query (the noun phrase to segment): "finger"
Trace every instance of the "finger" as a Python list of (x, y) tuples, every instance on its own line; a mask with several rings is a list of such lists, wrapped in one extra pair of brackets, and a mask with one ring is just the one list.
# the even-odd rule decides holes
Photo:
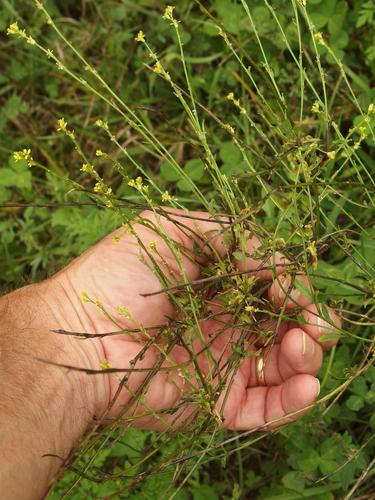
[(259, 318), (258, 317), (254, 327), (254, 331), (255, 345), (258, 347), (266, 346), (272, 344), (276, 344), (280, 343), (283, 336), (290, 328), (290, 321), (288, 317), (284, 313), (282, 321), (277, 318), (270, 318), (266, 313)]
[[(167, 235), (169, 239), (179, 243), (186, 252), (181, 257), (185, 275), (188, 280), (193, 280), (199, 277), (200, 265), (206, 256), (222, 258), (231, 251), (231, 244), (227, 237), (229, 232), (224, 230), (228, 225), (228, 218), (224, 217), (217, 219), (205, 212), (190, 212), (174, 209), (168, 209), (168, 218), (148, 211), (142, 213), (141, 218), (153, 223), (163, 233)], [(260, 256), (255, 259), (254, 254), (261, 244), (257, 237), (251, 235), (249, 231), (245, 231), (243, 237), (245, 242), (241, 250), (244, 255), (244, 259), (233, 259), (238, 270), (256, 274), (259, 279), (270, 279), (277, 274), (284, 271), (289, 261), (280, 252), (276, 252), (271, 256)], [(181, 276), (181, 269), (176, 264), (175, 253), (171, 252), (168, 242), (163, 239), (159, 231), (157, 238), (157, 243), (160, 247), (159, 251), (171, 266), (173, 271), (177, 276)], [(155, 238), (155, 232), (150, 228), (146, 230), (142, 225), (138, 225), (144, 245), (148, 246)], [(201, 251), (197, 253), (197, 247)], [(187, 214), (190, 218), (185, 218)]]
[(270, 300), (274, 303), (277, 308), (295, 309), (297, 307), (305, 307), (309, 305), (313, 302), (312, 293), (312, 288), (306, 275), (298, 275), (294, 277), (284, 274), (276, 277), (269, 289), (268, 294)]
[[(301, 313), (306, 323), (301, 323), (300, 326), (303, 330), (315, 340), (318, 341), (324, 335), (331, 334), (335, 334), (339, 335), (339, 330), (341, 327), (341, 321), (337, 314), (334, 312), (332, 308), (325, 306), (326, 312), (323, 318), (323, 312), (320, 305), (318, 310), (318, 308), (315, 304), (311, 304)], [(329, 349), (338, 342), (338, 336), (337, 338), (322, 342), (321, 343), (323, 349)]]
[(249, 232), (245, 233), (246, 240), (245, 255), (244, 259), (235, 259), (236, 266), (239, 270), (244, 271), (254, 272), (259, 279), (264, 280), (271, 280), (272, 278), (285, 271), (286, 267), (289, 263), (289, 260), (281, 253), (277, 251), (270, 256), (268, 255), (257, 255), (259, 247), (261, 246), (260, 240), (255, 236), (251, 237)]
[(254, 357), (250, 359), (250, 380), (249, 385), (253, 387), (259, 385), (271, 386), (280, 384), (284, 381), (298, 374), (303, 374), (316, 375), (321, 367), (323, 356), (321, 346), (310, 337), (306, 332), (299, 328), (293, 328), (284, 334), (281, 344), (275, 344), (263, 355), (262, 362), (264, 363), (262, 370), (264, 380), (260, 380), (259, 367), (259, 359)]
[(234, 415), (227, 414), (232, 417), (224, 421), (224, 426), (229, 429), (234, 430), (239, 430), (264, 429), (270, 430), (286, 423), (296, 420), (302, 416), (308, 411), (307, 407), (313, 403), (318, 395), (320, 390), (320, 385), (318, 380), (311, 375), (303, 374), (299, 374), (290, 378), (278, 386), (264, 387), (255, 387), (246, 389), (241, 405), (239, 405)]

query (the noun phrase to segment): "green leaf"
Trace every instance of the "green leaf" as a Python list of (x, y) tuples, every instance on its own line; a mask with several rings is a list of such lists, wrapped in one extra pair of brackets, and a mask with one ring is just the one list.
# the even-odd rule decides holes
[(375, 229), (373, 228), (362, 232), (360, 239), (361, 246), (360, 247), (360, 251), (365, 260), (367, 264), (373, 267), (375, 266)]
[(330, 40), (330, 44), (333, 48), (337, 49), (335, 48), (341, 49), (347, 46), (349, 41), (349, 36), (347, 32), (343, 31), (338, 31), (331, 35)]
[(0, 111), (0, 132), (9, 120), (16, 118), (19, 114), (24, 113), (28, 110), (28, 105), (18, 95), (14, 94), (8, 99), (2, 107)]
[(223, 174), (230, 175), (236, 175), (245, 173), (248, 171), (248, 167), (247, 162), (243, 161), (235, 164), (225, 164), (221, 167), (221, 171)]
[(267, 23), (270, 19), (271, 18), (271, 14), (268, 8), (262, 5), (260, 6), (255, 7), (251, 13), (254, 23), (257, 27), (257, 24)]
[(292, 472), (288, 472), (282, 479), (284, 486), (290, 489), (296, 491), (301, 492), (303, 491), (305, 486), (305, 482), (303, 477), (300, 473), (293, 471)]
[(371, 388), (367, 393), (365, 397), (365, 399), (366, 403), (370, 405), (374, 405), (375, 403), (375, 384), (373, 384)]
[(346, 402), (346, 406), (351, 410), (353, 411), (357, 411), (363, 408), (364, 404), (365, 404), (363, 399), (361, 396), (353, 395), (349, 397)]
[(188, 161), (185, 165), (184, 170), (185, 172), (191, 180), (196, 181), (200, 181), (203, 176), (205, 172), (205, 170), (204, 163), (199, 159), (193, 159)]
[(114, 7), (110, 9), (109, 13), (112, 20), (115, 21), (122, 21), (125, 17), (127, 13), (127, 10), (125, 6), (117, 6), (119, 7)]
[(297, 289), (300, 293), (301, 294), (307, 297), (312, 298), (313, 298), (313, 295), (311, 290), (306, 287), (304, 283), (298, 279), (298, 276), (297, 276), (293, 283), (293, 287)]
[(317, 451), (313, 448), (309, 448), (303, 451), (301, 455), (298, 458), (298, 465), (301, 470), (305, 472), (310, 474), (314, 472), (319, 466), (320, 461), (320, 457)]
[(221, 21), (226, 29), (231, 33), (236, 34), (240, 32), (242, 28), (241, 22), (244, 18), (244, 12), (242, 6), (239, 5), (230, 0), (214, 0), (213, 7), (219, 15)]
[(221, 146), (219, 151), (219, 155), (224, 164), (235, 165), (243, 161), (243, 156), (237, 145), (232, 142), (224, 142)]
[[(205, 183), (206, 183), (206, 179), (204, 179), (205, 173), (205, 169), (204, 164), (201, 160), (197, 159), (192, 159), (185, 164), (184, 171), (191, 180), (195, 182), (199, 181)], [(190, 192), (193, 190), (191, 183), (184, 179), (180, 179), (177, 184), (177, 187), (183, 191)]]
[(160, 168), (160, 173), (161, 177), (168, 181), (173, 182), (178, 181), (181, 177), (181, 175), (174, 169), (170, 163), (163, 163)]
[(327, 24), (328, 20), (328, 19), (325, 15), (318, 12), (310, 14), (310, 17), (316, 29), (318, 29), (318, 30), (322, 28)]
[(368, 391), (368, 386), (364, 378), (365, 377), (360, 376), (355, 379), (352, 383), (350, 387), (350, 391), (355, 394), (361, 397), (365, 397)]
[(32, 189), (32, 172), (28, 167), (26, 161), (22, 160), (23, 161), (16, 162), (10, 161), (10, 164), (14, 166), (0, 169), (0, 186), (11, 188), (17, 188), (22, 190), (29, 191)]
[(318, 338), (318, 341), (321, 342), (335, 341), (340, 339), (340, 335), (338, 334), (331, 333), (329, 334), (325, 334)]

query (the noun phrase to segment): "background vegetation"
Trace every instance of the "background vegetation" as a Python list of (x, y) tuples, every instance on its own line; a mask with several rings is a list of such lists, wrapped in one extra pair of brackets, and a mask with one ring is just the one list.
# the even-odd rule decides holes
[[(79, 455), (49, 497), (56, 500), (66, 493), (68, 498), (176, 498), (180, 499), (257, 498), (272, 500), (355, 498), (370, 499), (374, 493), (375, 401), (374, 335), (375, 259), (374, 200), (375, 6), (372, 1), (338, 0), (213, 1), (207, 2), (177, 1), (175, 13), (185, 54), (185, 62), (200, 125), (204, 124), (206, 139), (199, 138), (192, 119), (175, 94), (189, 95), (178, 40), (172, 24), (162, 17), (166, 3), (149, 0), (49, 0), (45, 6), (60, 31), (154, 135), (181, 170), (171, 169), (169, 156), (156, 150), (129, 121), (112, 109), (116, 101), (91, 70), (82, 63), (32, 1), (0, 0), (1, 55), (0, 59), (0, 277), (4, 291), (48, 276), (118, 225), (130, 214), (129, 209), (112, 210), (111, 202), (146, 204), (143, 196), (128, 182), (140, 174), (151, 183), (150, 197), (157, 205), (166, 189), (175, 202), (190, 209), (209, 208), (212, 213), (228, 211), (228, 200), (208, 172), (206, 143), (223, 178), (239, 199), (235, 212), (250, 210), (259, 232), (271, 249), (279, 248), (308, 267), (311, 279), (318, 290), (317, 303), (329, 302), (345, 321), (339, 346), (327, 355), (321, 372), (322, 400), (305, 419), (269, 435), (217, 433), (216, 446), (210, 448), (210, 433), (202, 433), (187, 450), (183, 435), (170, 438), (143, 464), (140, 460), (159, 443), (157, 434), (115, 429), (100, 452)], [(114, 189), (114, 200), (93, 191), (93, 180), (82, 168), (82, 155), (94, 164), (104, 183)], [(46, 49), (5, 34), (7, 26), (15, 22)], [(74, 144), (66, 134), (57, 131), (56, 122), (63, 117), (78, 143)], [(15, 160), (13, 152), (30, 148), (33, 159)], [(154, 61), (139, 35), (141, 29), (158, 59)], [(109, 123), (111, 142), (102, 123)], [(174, 88), (164, 77), (170, 75)], [(92, 88), (106, 96), (104, 101)]]

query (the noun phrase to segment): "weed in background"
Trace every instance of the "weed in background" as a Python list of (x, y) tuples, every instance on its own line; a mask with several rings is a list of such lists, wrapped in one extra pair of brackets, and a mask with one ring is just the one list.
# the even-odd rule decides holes
[[(208, 401), (223, 388), (210, 381), (198, 395), (199, 418), (188, 433), (141, 433), (119, 421), (96, 429), (82, 444), (69, 465), (76, 471), (67, 473), (51, 498), (68, 489), (72, 495), (141, 495), (186, 498), (185, 494), (240, 497), (255, 491), (263, 498), (327, 497), (367, 488), (361, 471), (371, 474), (371, 459), (373, 418), (368, 420), (374, 393), (373, 341), (374, 277), (374, 183), (371, 153), (375, 112), (370, 89), (343, 60), (346, 37), (336, 30), (346, 11), (339, 2), (329, 2), (318, 11), (307, 11), (305, 2), (279, 2), (283, 10), (263, 1), (254, 8), (244, 2), (215, 2), (209, 11), (202, 3), (191, 15), (185, 3), (181, 7), (187, 22), (182, 24), (174, 9), (167, 7), (163, 15), (153, 11), (152, 18), (170, 43), (159, 50), (146, 28), (134, 32), (136, 59), (145, 63), (153, 103), (167, 102), (166, 124), (159, 125), (152, 109), (138, 107), (105, 81), (100, 70), (78, 51), (41, 3), (36, 2), (40, 14), (32, 23), (48, 28), (47, 36), (35, 37), (12, 23), (8, 33), (26, 41), (34, 55), (39, 50), (60, 71), (62, 81), (73, 81), (78, 95), (94, 97), (96, 116), (77, 132), (67, 117), (58, 119), (57, 128), (72, 146), (76, 169), (63, 180), (64, 168), (46, 153), (43, 160), (35, 160), (34, 148), (26, 144), (14, 155), (9, 168), (9, 185), (4, 185), (7, 210), (22, 210), (17, 201), (8, 201), (15, 178), (21, 178), (21, 194), (34, 218), (37, 209), (48, 224), (49, 215), (43, 207), (32, 207), (35, 202), (31, 183), (60, 186), (53, 203), (60, 206), (53, 215), (54, 224), (69, 228), (68, 221), (77, 216), (76, 231), (71, 237), (79, 253), (86, 213), (96, 213), (101, 234), (121, 222), (131, 227), (143, 207), (163, 215), (161, 206), (203, 208), (219, 219), (227, 213), (229, 223), (224, 229), (239, 261), (244, 258), (244, 236), (248, 230), (263, 242), (257, 256), (263, 263), (280, 250), (292, 261), (291, 276), (306, 273), (316, 290), (314, 301), (324, 315), (324, 303), (329, 302), (344, 320), (339, 347), (332, 350), (322, 371), (322, 396), (311, 414), (300, 422), (279, 430), (271, 439), (254, 432), (227, 434), (218, 429), (217, 417)], [(264, 300), (263, 290), (245, 276), (235, 276), (233, 257), (226, 257), (204, 270), (239, 326), (250, 319), (252, 331), (264, 337), (258, 317), (251, 321), (250, 307), (258, 314), (275, 314)], [(199, 321), (207, 315), (208, 301), (189, 284), (168, 295), (182, 314), (181, 331), (199, 329)], [(206, 54), (185, 53), (195, 36), (206, 42)], [(244, 353), (240, 344), (227, 372), (228, 380), (235, 374)], [(217, 469), (228, 471), (226, 481), (208, 479)], [(37, 259), (51, 257), (39, 243)], [(157, 268), (163, 286), (168, 288), (168, 278)], [(176, 337), (164, 347), (165, 360)], [(365, 8), (358, 13), (359, 28), (363, 23)], [(178, 256), (176, 245), (164, 236), (166, 242)], [(353, 87), (359, 80), (362, 93), (359, 97)], [(40, 170), (33, 180), (29, 168)], [(40, 267), (41, 261), (35, 260), (32, 269)], [(328, 27), (329, 39), (320, 30)], [(281, 52), (285, 67), (277, 59)], [(30, 245), (30, 254), (35, 254), (35, 246)], [(63, 244), (67, 259), (71, 254)], [(83, 245), (92, 243), (86, 236)], [(86, 148), (85, 140), (95, 146)]]

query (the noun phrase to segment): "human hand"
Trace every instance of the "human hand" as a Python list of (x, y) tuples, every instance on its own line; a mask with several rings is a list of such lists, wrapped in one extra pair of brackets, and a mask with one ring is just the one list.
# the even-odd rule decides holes
[[(170, 338), (177, 312), (166, 293), (146, 295), (161, 289), (160, 282), (151, 266), (146, 264), (151, 252), (156, 264), (169, 279), (170, 285), (200, 278), (205, 258), (212, 259), (213, 253), (223, 258), (229, 251), (220, 225), (204, 213), (191, 213), (192, 219), (184, 217), (185, 212), (168, 210), (173, 216), (159, 218), (151, 212), (142, 214), (148, 225), (134, 224), (134, 234), (127, 234), (122, 228), (108, 236), (51, 279), (54, 290), (60, 289), (69, 300), (59, 299), (63, 317), (68, 319), (72, 331), (101, 334), (122, 329), (127, 330), (117, 335), (90, 336), (85, 340), (78, 340), (89, 353), (90, 367), (83, 358), (80, 368), (100, 371), (100, 365), (130, 371), (111, 374), (108, 369), (96, 377), (108, 377), (107, 390), (99, 390), (99, 406), (104, 412), (112, 400), (109, 415), (128, 417), (138, 426), (147, 429), (163, 429), (169, 426), (180, 426), (191, 420), (199, 410), (197, 395), (205, 379), (210, 381), (211, 387), (219, 387), (218, 380), (225, 372), (233, 353), (233, 346), (240, 341), (246, 355), (241, 359), (237, 370), (221, 387), (220, 394), (211, 394), (215, 401), (211, 411), (225, 428), (236, 430), (273, 427), (300, 417), (304, 408), (312, 404), (319, 393), (319, 383), (315, 376), (322, 365), (322, 350), (333, 343), (319, 344), (319, 337), (334, 330), (340, 323), (333, 311), (329, 309), (330, 323), (323, 319), (309, 297), (288, 288), (292, 280), (286, 275), (287, 261), (279, 252), (267, 264), (252, 257), (260, 242), (254, 237), (246, 242), (247, 259), (234, 262), (240, 271), (246, 271), (268, 285), (268, 298), (272, 307), (290, 313), (301, 306), (305, 322), (265, 320), (266, 329), (275, 331), (272, 343), (263, 351), (251, 335), (244, 338), (240, 329), (230, 324), (232, 319), (216, 296), (211, 299), (213, 315), (200, 321), (200, 331), (190, 343), (196, 367), (182, 340), (177, 340), (166, 355), (164, 349), (166, 341), (161, 338), (159, 325), (167, 325)], [(177, 259), (160, 230), (173, 242), (174, 252), (180, 253)], [(299, 280), (308, 288), (306, 276), (299, 276)], [(125, 376), (122, 389), (117, 395), (120, 379)], [(150, 381), (148, 375), (155, 366), (155, 372)], [(199, 257), (196, 253), (197, 245), (203, 252)], [(82, 291), (89, 300), (82, 302)], [(142, 388), (147, 382), (147, 389), (141, 394)]]

